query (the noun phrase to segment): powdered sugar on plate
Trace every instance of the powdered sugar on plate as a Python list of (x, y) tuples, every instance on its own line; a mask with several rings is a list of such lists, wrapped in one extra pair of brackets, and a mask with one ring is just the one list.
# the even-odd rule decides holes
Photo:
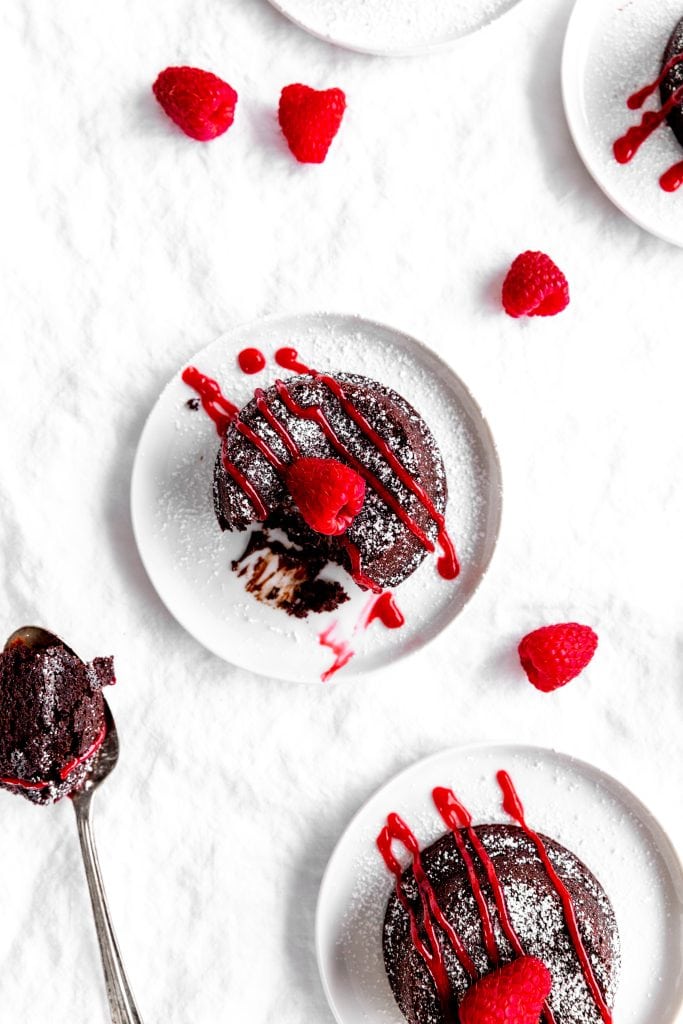
[[(213, 468), (219, 442), (214, 425), (205, 414), (186, 405), (193, 393), (177, 375), (161, 395), (142, 434), (133, 477), (132, 504), (135, 533), (144, 563), (160, 595), (177, 619), (210, 650), (255, 672), (296, 680), (318, 681), (331, 662), (330, 650), (319, 645), (319, 634), (334, 624), (337, 639), (353, 642), (354, 658), (342, 672), (347, 675), (381, 667), (419, 648), (453, 620), (477, 588), (492, 556), (500, 521), (500, 470), (491, 435), (477, 405), (457, 377), (437, 356), (400, 332), (352, 316), (322, 315), (292, 316), (238, 329), (221, 338), (187, 361), (218, 381), (226, 395), (240, 407), (250, 399), (255, 387), (266, 387), (286, 373), (273, 362), (277, 347), (296, 345), (304, 361), (322, 370), (359, 373), (392, 387), (424, 416), (442, 453), (450, 491), (446, 517), (463, 569), (457, 581), (442, 580), (431, 556), (394, 593), (407, 619), (404, 628), (390, 631), (377, 622), (364, 631), (356, 628), (369, 599), (338, 566), (325, 572), (341, 581), (352, 599), (332, 613), (314, 614), (300, 621), (255, 600), (229, 566), (245, 549), (247, 533), (221, 532), (214, 513), (212, 495)], [(237, 353), (246, 346), (257, 346), (267, 356), (268, 368), (256, 377), (243, 375), (237, 364)]]
[[(683, 12), (683, 0), (578, 0), (568, 29), (563, 64), (563, 85), (565, 108), (574, 140), (588, 169), (602, 189), (624, 213), (647, 230), (675, 244), (683, 246), (683, 189), (672, 195), (659, 187), (659, 177), (673, 165), (683, 160), (683, 151), (671, 131), (665, 123), (646, 141), (631, 162), (625, 165), (617, 163), (612, 150), (614, 141), (630, 127), (639, 123), (644, 111), (627, 109), (627, 98), (637, 90), (655, 80), (660, 71), (666, 45)], [(645, 104), (645, 109), (659, 109), (659, 92)]]
[(416, 52), (446, 44), (479, 29), (499, 17), (516, 4), (519, 0), (380, 0), (270, 0), (275, 7), (298, 24), (314, 34), (345, 47), (362, 51), (388, 55)]

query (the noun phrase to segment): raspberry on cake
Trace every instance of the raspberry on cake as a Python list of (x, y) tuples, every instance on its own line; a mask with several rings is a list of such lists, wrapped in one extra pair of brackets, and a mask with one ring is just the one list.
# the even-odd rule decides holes
[[(546, 1024), (610, 1024), (620, 962), (619, 935), (611, 903), (597, 880), (577, 856), (551, 838), (536, 833), (526, 822), (522, 805), (506, 772), (496, 775), (503, 795), (503, 807), (516, 824), (473, 824), (470, 814), (450, 789), (438, 788), (433, 791), (434, 804), (448, 831), (424, 850), (406, 823), (394, 813), (389, 815), (376, 844), (396, 883), (383, 919), (383, 956), (388, 979), (397, 1004), (410, 1024), (536, 1024), (540, 1016)], [(411, 863), (405, 870), (394, 853), (394, 846), (404, 846)]]
[(0, 655), (0, 786), (25, 797), (35, 803), (47, 804), (67, 796), (82, 784), (90, 763), (106, 736), (105, 704), (101, 688), (115, 682), (112, 657), (99, 657), (86, 664), (55, 635), (45, 632), (41, 644), (23, 637), (32, 629), (16, 630)]

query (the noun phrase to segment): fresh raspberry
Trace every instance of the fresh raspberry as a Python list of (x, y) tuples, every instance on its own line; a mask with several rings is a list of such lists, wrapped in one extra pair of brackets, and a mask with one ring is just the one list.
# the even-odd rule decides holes
[(575, 623), (565, 623), (542, 627), (526, 635), (519, 644), (518, 650), (521, 663), (530, 681), (537, 689), (547, 692), (557, 689), (575, 678), (590, 663), (598, 644), (598, 637), (591, 627)]
[(201, 141), (208, 141), (222, 134), (232, 125), (238, 96), (232, 87), (212, 73), (200, 69), (185, 66), (167, 68), (159, 74), (152, 87), (154, 94), (164, 111), (188, 136)]
[(530, 316), (552, 316), (564, 310), (570, 302), (568, 283), (563, 273), (549, 257), (541, 252), (525, 251), (514, 260), (504, 282), (502, 292), (502, 300), (505, 310), (511, 317)]
[(285, 480), (293, 499), (306, 523), (316, 532), (326, 535), (340, 535), (345, 533), (363, 506), (366, 487), (364, 479), (346, 465), (333, 459), (299, 458), (286, 469)]
[(551, 973), (541, 960), (528, 956), (523, 956), (479, 980), (468, 989), (460, 1005), (459, 1012), (460, 1024), (538, 1024), (544, 1002), (553, 986)]
[(322, 92), (301, 84), (287, 85), (282, 91), (279, 106), (279, 123), (290, 149), (298, 161), (305, 163), (322, 163), (339, 128), (345, 111), (346, 101), (344, 92), (336, 87)]

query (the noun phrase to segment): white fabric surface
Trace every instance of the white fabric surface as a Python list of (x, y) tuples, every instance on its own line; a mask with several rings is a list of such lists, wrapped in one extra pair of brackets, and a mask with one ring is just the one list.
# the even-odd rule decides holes
[[(569, 0), (526, 0), (492, 27), (438, 57), (395, 62), (355, 56), (306, 37), (261, 0), (168, 0), (164, 3), (4, 0), (0, 12), (0, 78), (4, 103), (0, 203), (0, 306), (3, 310), (1, 604), (5, 632), (30, 621), (57, 631), (85, 657), (115, 653), (120, 684), (109, 695), (122, 738), (123, 760), (98, 799), (97, 833), (111, 906), (132, 983), (146, 1022), (329, 1022), (313, 956), (313, 916), (319, 878), (338, 835), (362, 800), (398, 769), (439, 748), (486, 738), (552, 745), (593, 761), (631, 785), (681, 845), (681, 681), (683, 674), (683, 529), (680, 300), (683, 253), (642, 234), (613, 208), (589, 179), (572, 146), (560, 107), (559, 62)], [(168, 616), (144, 574), (132, 538), (128, 507), (130, 468), (141, 426), (162, 385), (188, 356), (229, 326), (270, 312), (332, 307), (392, 323), (426, 341), (451, 362), (482, 403), (499, 444), (505, 480), (504, 527), (492, 568), (475, 600), (452, 628), (421, 654), (384, 674), (317, 688), (276, 682), (239, 672), (205, 652)], [(22, 1024), (92, 1024), (109, 1019), (70, 805), (44, 809), (1, 793), (0, 1016)], [(186, 61), (224, 76), (240, 93), (236, 125), (211, 145), (194, 144), (163, 118), (148, 88), (161, 67)], [(274, 113), (281, 86), (298, 80), (347, 90), (349, 112), (326, 165), (306, 169), (294, 163), (280, 138)], [(560, 693), (546, 697), (529, 687), (516, 661), (515, 643), (530, 627), (575, 618), (595, 625), (602, 642), (590, 670)], [(573, 306), (554, 321), (517, 323), (504, 316), (497, 301), (502, 275), (513, 256), (528, 247), (548, 250), (571, 279)], [(682, 216), (683, 196), (672, 199), (672, 216)]]

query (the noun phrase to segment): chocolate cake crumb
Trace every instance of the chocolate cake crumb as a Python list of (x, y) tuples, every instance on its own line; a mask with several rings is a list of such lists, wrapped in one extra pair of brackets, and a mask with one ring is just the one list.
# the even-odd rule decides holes
[(200, 400), (196, 397), (192, 397), (185, 402), (186, 407), (193, 411), (197, 411), (200, 407)]
[(245, 579), (245, 589), (261, 602), (283, 610), (295, 618), (306, 618), (308, 614), (332, 611), (350, 599), (339, 582), (321, 578), (320, 574), (328, 562), (327, 558), (317, 553), (287, 546), (278, 540), (271, 537), (267, 531), (257, 530), (251, 534), (243, 554), (231, 563), (232, 570), (240, 577)]

